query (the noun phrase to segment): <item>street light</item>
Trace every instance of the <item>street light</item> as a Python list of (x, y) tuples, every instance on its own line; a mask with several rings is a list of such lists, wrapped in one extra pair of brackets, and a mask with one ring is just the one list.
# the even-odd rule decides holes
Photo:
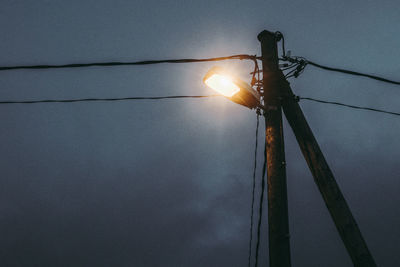
[[(307, 162), (316, 183), (345, 246), (355, 266), (376, 267), (376, 264), (346, 201), (321, 150), (287, 81), (279, 67), (279, 61), (277, 43), (282, 37), (279, 32), (274, 33), (265, 30), (258, 35), (258, 39), (261, 43), (263, 80), (262, 78), (264, 106), (260, 103), (260, 94), (241, 80), (230, 75), (220, 67), (214, 67), (208, 71), (203, 80), (205, 84), (232, 101), (250, 108), (259, 108), (265, 111), (264, 115), (265, 121), (265, 160), (264, 170), (267, 174), (268, 192), (269, 261), (271, 266), (290, 267), (291, 263), (290, 252), (286, 168), (283, 128), (282, 121), (282, 108), (289, 124), (292, 128), (301, 150)], [(258, 259), (257, 255), (255, 264), (257, 267)]]
[(249, 85), (240, 79), (232, 76), (227, 73), (223, 68), (216, 66), (208, 71), (204, 77), (203, 81), (206, 85), (224, 96), (234, 102), (247, 107), (251, 109), (255, 108), (260, 107), (260, 94), (256, 91)]

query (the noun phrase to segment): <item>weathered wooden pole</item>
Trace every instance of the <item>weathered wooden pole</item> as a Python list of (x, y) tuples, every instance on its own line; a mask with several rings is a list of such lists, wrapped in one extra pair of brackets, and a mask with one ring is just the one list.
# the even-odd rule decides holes
[(291, 267), (290, 251), (288, 215), (287, 186), (286, 181), (286, 172), (283, 133), (281, 103), (281, 95), (280, 88), (271, 77), (276, 76), (276, 72), (280, 72), (278, 65), (277, 42), (277, 38), (275, 34), (267, 31), (263, 31), (258, 35), (258, 39), (261, 43), (262, 55), (263, 79), (263, 91), (265, 111), (267, 159), (268, 208), (269, 244), (269, 257), (270, 267)]

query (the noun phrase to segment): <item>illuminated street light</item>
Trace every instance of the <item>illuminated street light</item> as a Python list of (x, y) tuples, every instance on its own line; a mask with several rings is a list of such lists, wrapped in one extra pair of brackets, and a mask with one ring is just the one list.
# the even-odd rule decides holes
[(230, 75), (220, 67), (217, 66), (210, 69), (203, 78), (203, 82), (209, 87), (236, 103), (243, 105), (251, 109), (256, 108), (260, 106), (260, 96), (258, 92), (254, 90), (251, 86), (246, 83), (238, 78), (234, 77)]

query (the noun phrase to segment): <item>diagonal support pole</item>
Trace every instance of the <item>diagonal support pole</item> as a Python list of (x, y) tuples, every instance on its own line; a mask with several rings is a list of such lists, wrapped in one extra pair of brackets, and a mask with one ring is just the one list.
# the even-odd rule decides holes
[(280, 81), (280, 87), (282, 91), (282, 105), (284, 113), (295, 135), (304, 157), (312, 173), (315, 182), (323, 198), (343, 242), (350, 256), (355, 267), (376, 267), (376, 264), (370, 252), (358, 226), (344, 197), (340, 190), (331, 170), (330, 169), (318, 144), (289, 85), (281, 73), (281, 77), (277, 77)]

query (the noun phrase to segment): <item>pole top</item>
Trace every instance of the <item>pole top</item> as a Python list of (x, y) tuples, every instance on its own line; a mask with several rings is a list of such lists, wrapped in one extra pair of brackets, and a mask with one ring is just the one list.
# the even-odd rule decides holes
[(271, 38), (271, 37), (275, 38), (276, 37), (276, 33), (265, 30), (264, 30), (258, 34), (257, 38), (260, 42), (265, 39), (267, 38)]
[(261, 48), (263, 65), (264, 76), (265, 76), (265, 72), (274, 72), (279, 70), (278, 64), (279, 60), (278, 55), (277, 43), (282, 35), (277, 32), (272, 32), (265, 30), (261, 32), (260, 32), (257, 37), (261, 44)]
[(283, 36), (281, 32), (277, 31), (276, 32), (272, 32), (265, 30), (260, 33), (259, 33), (257, 37), (260, 42), (267, 40), (273, 40), (277, 42), (281, 40), (282, 40)]

